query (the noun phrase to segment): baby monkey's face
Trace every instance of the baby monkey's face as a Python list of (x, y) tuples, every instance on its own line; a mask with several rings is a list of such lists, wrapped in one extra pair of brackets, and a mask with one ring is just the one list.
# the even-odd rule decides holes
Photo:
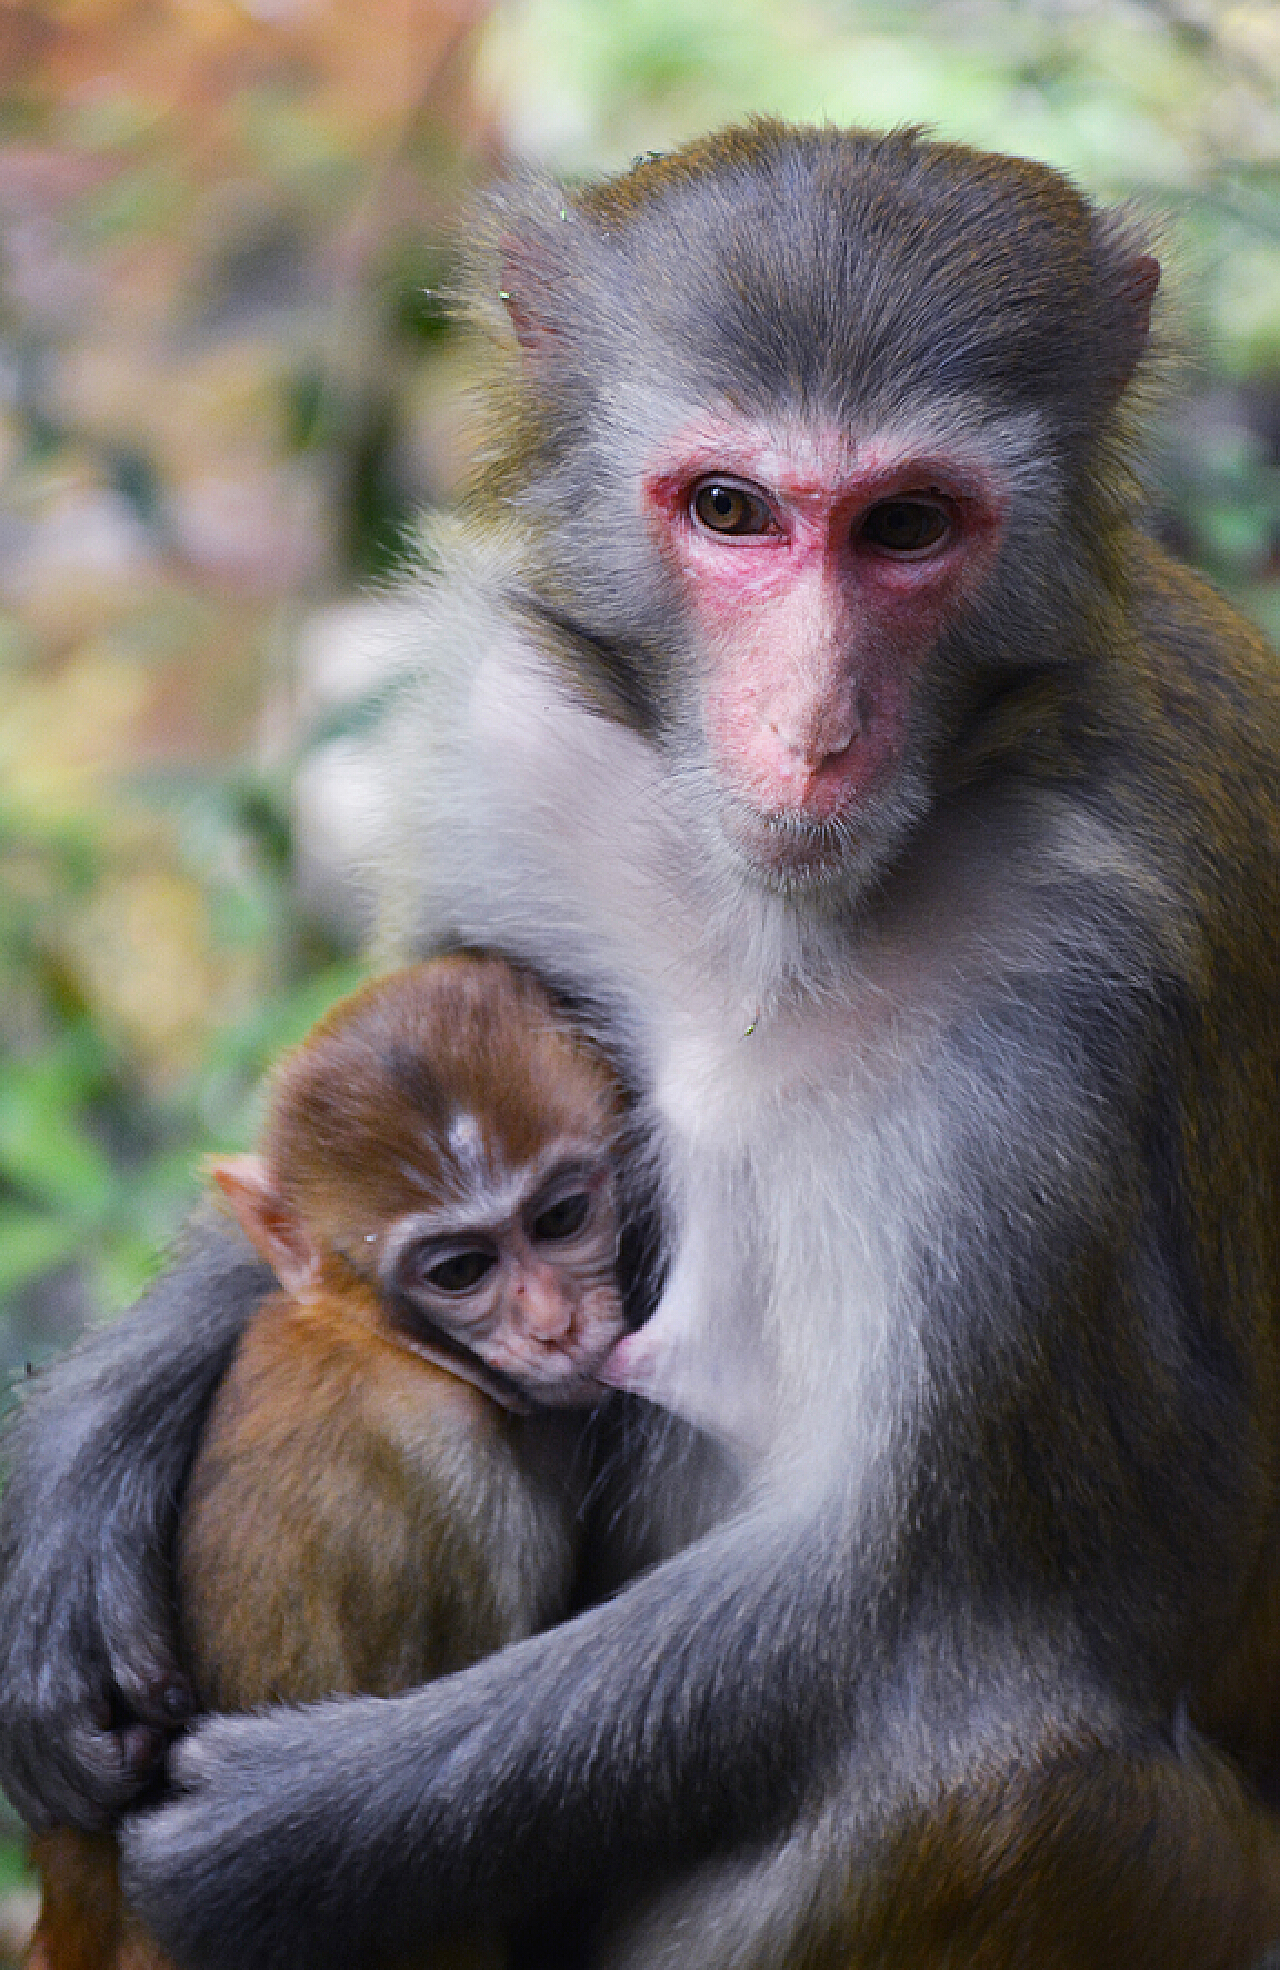
[(468, 1355), (490, 1373), (470, 1376), (509, 1407), (585, 1405), (600, 1400), (604, 1392), (596, 1372), (627, 1327), (617, 1277), (619, 1212), (613, 1159), (588, 1145), (561, 1143), (521, 1171), (493, 1177), (464, 1198), (401, 1216), (377, 1237), (376, 1268), (398, 1335), (405, 1343), (465, 1375)]

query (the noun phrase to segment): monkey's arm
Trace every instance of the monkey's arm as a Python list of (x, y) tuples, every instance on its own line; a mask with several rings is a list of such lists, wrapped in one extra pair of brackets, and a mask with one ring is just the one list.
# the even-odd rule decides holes
[(236, 1232), (213, 1219), (196, 1221), (183, 1256), (128, 1317), (97, 1334), (31, 1386), (9, 1430), (6, 1445), (7, 1478), (0, 1521), (0, 1778), (13, 1802), (34, 1827), (58, 1823), (98, 1827), (133, 1797), (151, 1774), (166, 1740), (187, 1716), (190, 1695), (176, 1658), (167, 1560), (181, 1486), (206, 1408), (249, 1314), (272, 1280)]
[[(124, 1831), (128, 1888), (157, 1932), (194, 1970), (269, 1970), (280, 1962), (331, 1970), (487, 1915), (502, 1920), (670, 1879), (718, 1853), (757, 1852), (844, 1775), (862, 1838), (874, 1844), (925, 1791), (944, 1790), (995, 1743), (1034, 1760), (1039, 1743), (1110, 1747), (1090, 1765), (1106, 1798), (1133, 1745), (1164, 1736), (1205, 1625), (1230, 1606), (1249, 1556), (1239, 1362), (1229, 1334), (1205, 1344), (1160, 1223), (1145, 1221), (1141, 1141), (1156, 1119), (1116, 1091), (1118, 1061), (1160, 1060), (1167, 1035), (1144, 1025), (1140, 992), (1088, 1022), (1092, 981), (1043, 1004), (1029, 992), (951, 1036), (924, 1105), (954, 1104), (932, 1190), (911, 1193), (924, 1221), (914, 1304), (895, 1308), (902, 1349), (923, 1366), (928, 1393), (919, 1409), (908, 1378), (878, 1385), (865, 1413), (845, 1412), (836, 1443), (815, 1423), (796, 1462), (804, 1490), (776, 1483), (763, 1503), (572, 1623), (411, 1696), (209, 1723), (175, 1754), (176, 1799)], [(900, 1109), (860, 1169), (886, 1196), (899, 1188), (907, 1108)], [(1047, 1129), (1045, 1115), (1075, 1071), (1072, 1129)], [(1100, 1261), (1103, 1250), (1133, 1254), (1131, 1283)], [(1154, 1525), (1142, 1502), (1159, 1486), (1164, 1509)], [(988, 1205), (990, 1168), (998, 1161), (1003, 1185)], [(1141, 1325), (1124, 1298), (1141, 1291)]]
[(210, 1723), (175, 1753), (173, 1780), (190, 1794), (125, 1825), (128, 1892), (184, 1964), (263, 1970), (288, 1962), (320, 1970), (393, 1954), (458, 1919), (526, 1919), (545, 1896), (569, 1906), (628, 1877), (668, 1873), (686, 1843), (697, 1849), (702, 1812), (719, 1834), (748, 1836), (791, 1817), (802, 1771), (824, 1761), (842, 1741), (849, 1663), (833, 1661), (820, 1687), (813, 1680), (812, 1611), (796, 1582), (836, 1571), (822, 1530), (809, 1526), (767, 1529), (741, 1522), (647, 1576), (606, 1606), (405, 1698), (351, 1700)]

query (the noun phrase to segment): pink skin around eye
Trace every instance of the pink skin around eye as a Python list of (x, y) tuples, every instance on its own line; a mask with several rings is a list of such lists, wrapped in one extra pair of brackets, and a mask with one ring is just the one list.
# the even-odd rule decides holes
[[(847, 817), (895, 770), (905, 744), (914, 686), (957, 603), (973, 591), (993, 559), (999, 539), (1000, 508), (989, 471), (971, 461), (869, 444), (855, 455), (844, 437), (799, 434), (791, 445), (755, 439), (749, 427), (703, 425), (676, 444), (645, 481), (645, 504), (684, 585), (710, 663), (701, 710), (714, 769), (729, 796), (761, 819), (816, 825)], [(873, 536), (878, 511), (896, 502), (921, 503), (946, 517), (945, 533), (916, 551), (895, 552)], [(718, 479), (750, 496), (753, 526), (762, 500), (767, 522), (758, 532), (716, 533), (694, 515), (697, 490)]]

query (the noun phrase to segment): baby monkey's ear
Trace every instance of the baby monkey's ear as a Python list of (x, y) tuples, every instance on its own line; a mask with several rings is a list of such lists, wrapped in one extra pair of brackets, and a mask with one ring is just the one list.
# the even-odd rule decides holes
[(256, 1153), (209, 1159), (205, 1166), (205, 1173), (223, 1194), (229, 1209), (256, 1250), (272, 1268), (283, 1288), (297, 1298), (305, 1298), (318, 1284), (324, 1249), (295, 1209), (278, 1190), (266, 1160)]

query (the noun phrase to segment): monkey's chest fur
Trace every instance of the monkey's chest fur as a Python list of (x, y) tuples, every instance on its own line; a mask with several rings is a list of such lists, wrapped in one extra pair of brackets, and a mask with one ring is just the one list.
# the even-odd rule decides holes
[[(871, 911), (854, 941), (840, 908), (746, 884), (715, 824), (706, 787), (684, 783), (649, 742), (571, 700), (557, 677), (500, 625), (466, 690), (438, 703), (435, 671), (421, 685), (432, 711), (403, 725), (437, 733), (441, 750), (415, 769), (416, 795), (399, 817), (412, 834), (405, 856), (423, 871), (421, 914), (388, 913), (413, 948), (458, 942), (502, 949), (599, 1007), (611, 1039), (631, 1062), (658, 1148), (671, 1264), (664, 1298), (648, 1329), (652, 1374), (641, 1390), (755, 1455), (789, 1432), (797, 1414), (853, 1421), (868, 1450), (919, 1375), (898, 1302), (903, 1224), (929, 1221), (938, 1176), (917, 1091), (943, 1030), (984, 968), (982, 897), (961, 931), (940, 905), (953, 871), (924, 857), (886, 936)], [(1020, 901), (1005, 889), (1002, 912), (1016, 919)]]
[(376, 1342), (339, 1309), (300, 1306), (281, 1296), (266, 1305), (248, 1331), (214, 1405), (188, 1487), (180, 1540), (178, 1586), (187, 1658), (203, 1705), (224, 1711), (347, 1693), (393, 1694), (464, 1666), (564, 1614), (578, 1558), (577, 1502), (568, 1494), (564, 1460), (542, 1455), (537, 1431), (557, 1429), (557, 1419), (509, 1418), (475, 1389), (395, 1346)]

